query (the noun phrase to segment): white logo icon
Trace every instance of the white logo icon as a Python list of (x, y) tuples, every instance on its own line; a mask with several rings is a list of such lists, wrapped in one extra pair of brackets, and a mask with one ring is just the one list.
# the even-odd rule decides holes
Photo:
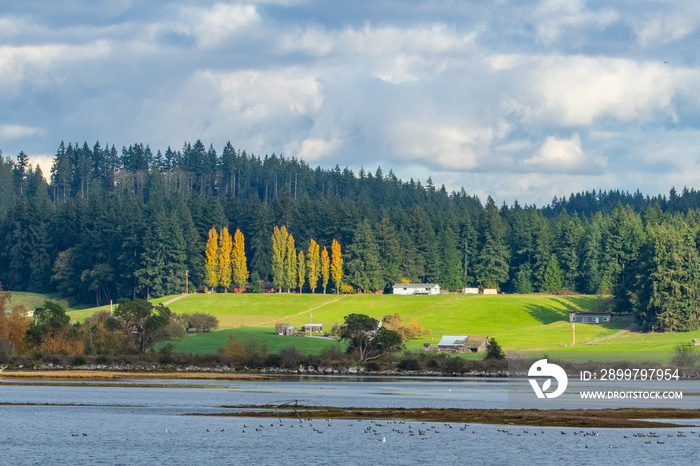
[[(538, 398), (555, 398), (564, 393), (568, 383), (568, 378), (565, 371), (559, 366), (555, 364), (548, 363), (546, 359), (542, 359), (535, 362), (530, 368), (528, 374), (529, 377), (551, 377), (545, 381), (541, 388), (536, 379), (530, 379), (529, 381)], [(556, 379), (557, 383), (557, 389), (550, 393), (546, 392), (551, 386), (552, 378)]]

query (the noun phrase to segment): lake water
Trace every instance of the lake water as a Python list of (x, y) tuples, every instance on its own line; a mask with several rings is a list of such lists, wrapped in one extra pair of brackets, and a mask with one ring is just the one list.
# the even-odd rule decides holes
[[(9, 385), (0, 381), (0, 402), (12, 404), (0, 406), (0, 443), (3, 447), (0, 464), (339, 464), (456, 464), (460, 463), (557, 465), (570, 464), (698, 464), (700, 427), (654, 429), (659, 438), (634, 438), (639, 429), (594, 429), (598, 436), (589, 435), (594, 431), (568, 428), (542, 428), (472, 424), (406, 423), (336, 420), (303, 422), (273, 418), (248, 418), (184, 416), (189, 413), (227, 412), (221, 405), (252, 404), (297, 400), (302, 404), (373, 407), (423, 407), (506, 408), (508, 403), (507, 381), (490, 379), (397, 379), (289, 378), (279, 382), (241, 382), (199, 381), (193, 383), (207, 388), (139, 388), (124, 386), (124, 381), (96, 387), (87, 382), (78, 386)], [(184, 382), (154, 380), (155, 384), (179, 384)], [(687, 437), (677, 437), (680, 430)], [(139, 379), (133, 383), (150, 383)]]

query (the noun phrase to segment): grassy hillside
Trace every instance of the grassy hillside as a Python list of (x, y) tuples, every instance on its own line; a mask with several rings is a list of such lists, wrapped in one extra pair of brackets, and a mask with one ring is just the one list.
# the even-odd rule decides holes
[[(363, 313), (379, 319), (388, 314), (399, 313), (406, 323), (412, 321), (420, 324), (432, 333), (406, 343), (408, 350), (421, 349), (426, 342), (436, 346), (443, 334), (484, 334), (495, 338), (506, 350), (529, 351), (651, 351), (672, 350), (677, 343), (700, 337), (700, 332), (673, 334), (630, 334), (590, 345), (584, 343), (611, 336), (632, 323), (631, 317), (617, 317), (611, 323), (602, 325), (576, 324), (576, 347), (572, 348), (572, 327), (568, 320), (568, 309), (592, 310), (595, 296), (513, 295), (454, 295), (422, 296), (377, 295), (245, 294), (198, 294), (186, 296), (167, 304), (174, 313), (210, 313), (219, 319), (221, 331), (187, 338), (175, 343), (176, 351), (199, 353), (213, 352), (227, 342), (229, 333), (233, 332), (242, 339), (253, 337), (264, 340), (272, 351), (291, 344), (306, 353), (317, 353), (333, 342), (296, 337), (280, 337), (273, 333), (275, 323), (287, 323), (299, 328), (310, 320), (311, 313), (313, 323), (322, 323), (327, 330), (335, 323), (342, 323), (345, 316), (351, 313)], [(72, 318), (83, 319), (96, 310), (71, 311)], [(167, 301), (175, 297), (165, 297), (156, 302)]]

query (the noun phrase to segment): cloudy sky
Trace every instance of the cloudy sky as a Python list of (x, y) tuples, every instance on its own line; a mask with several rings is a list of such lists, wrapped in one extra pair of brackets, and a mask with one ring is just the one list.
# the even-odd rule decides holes
[(274, 153), (301, 158), (313, 166), (393, 170), (400, 178), (431, 179), (437, 184), (501, 201), (544, 204), (556, 196), (592, 189), (640, 190), (646, 194), (668, 193), (670, 187), (700, 187), (700, 41), (700, 9), (691, 2), (652, 0), (605, 1), (549, 0), (455, 1), (365, 0), (341, 1), (295, 0), (207, 1), (65, 0), (60, 2), (0, 0), (0, 151), (13, 158), (23, 149), (36, 162), (51, 157), (61, 141), (121, 146), (140, 141), (154, 149), (181, 148), (184, 142), (199, 139), (220, 151), (229, 139), (235, 147), (261, 155)]

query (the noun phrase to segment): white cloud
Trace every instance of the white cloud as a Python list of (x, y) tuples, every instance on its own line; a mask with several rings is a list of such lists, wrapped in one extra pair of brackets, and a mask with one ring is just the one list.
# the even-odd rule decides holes
[(405, 120), (396, 124), (387, 134), (387, 143), (399, 163), (408, 162), (419, 163), (425, 166), (439, 169), (463, 171), (477, 169), (488, 169), (492, 161), (484, 159), (490, 153), (489, 147), (495, 139), (502, 136), (507, 129), (488, 126), (470, 125), (466, 123), (455, 125), (454, 123), (430, 122), (428, 117), (424, 119), (418, 118)]
[(338, 138), (333, 138), (329, 140), (320, 138), (314, 138), (310, 137), (298, 143), (298, 142), (288, 144), (285, 149), (285, 153), (288, 155), (294, 156), (307, 162), (316, 162), (330, 155), (341, 146), (342, 140)]
[(78, 63), (106, 57), (110, 54), (110, 45), (105, 41), (98, 41), (84, 45), (53, 44), (30, 46), (0, 46), (0, 95), (5, 94), (13, 95), (19, 92), (20, 87), (30, 84), (44, 86), (51, 82), (60, 81), (63, 77), (63, 73), (56, 73), (57, 69), (67, 69)]
[(19, 125), (0, 125), (0, 138), (5, 139), (17, 139), (21, 138), (35, 135), (39, 132), (39, 128)]
[(688, 36), (697, 30), (700, 19), (696, 13), (692, 12), (686, 12), (690, 14), (655, 17), (651, 19), (634, 21), (632, 25), (639, 44), (645, 47), (663, 45), (677, 41)]
[(538, 36), (543, 42), (548, 44), (556, 41), (565, 33), (571, 33), (572, 28), (577, 28), (592, 25), (599, 28), (603, 28), (617, 21), (619, 17), (618, 13), (610, 8), (599, 11), (585, 10), (583, 0), (543, 0), (536, 9), (534, 14), (537, 24), (536, 28)]
[(494, 55), (487, 60), (495, 72), (518, 78), (510, 80), (511, 88), (503, 91), (509, 93), (502, 102), (509, 111), (519, 113), (523, 119), (561, 126), (589, 126), (603, 118), (611, 118), (626, 122), (633, 121), (652, 121), (659, 116), (676, 118), (673, 99), (698, 86), (694, 83), (700, 76), (700, 72), (693, 70), (675, 69), (661, 63), (640, 63), (627, 59), (579, 56), (514, 56)]
[(220, 108), (228, 112), (232, 112), (248, 120), (259, 120), (281, 114), (293, 116), (300, 116), (317, 113), (323, 102), (321, 85), (314, 76), (295, 69), (283, 69), (273, 71), (243, 71), (227, 73), (208, 71), (196, 73), (196, 80), (208, 83), (217, 90)]
[(222, 44), (233, 35), (246, 27), (259, 23), (260, 17), (254, 5), (245, 5), (218, 3), (208, 9), (186, 6), (181, 8), (179, 23), (172, 27), (177, 31), (194, 37), (199, 48), (204, 49), (212, 49)]
[(524, 166), (530, 166), (541, 172), (548, 173), (593, 174), (600, 174), (602, 170), (599, 163), (588, 158), (582, 149), (579, 135), (575, 133), (570, 139), (561, 139), (554, 136), (547, 137), (539, 149), (529, 158), (523, 161)]

